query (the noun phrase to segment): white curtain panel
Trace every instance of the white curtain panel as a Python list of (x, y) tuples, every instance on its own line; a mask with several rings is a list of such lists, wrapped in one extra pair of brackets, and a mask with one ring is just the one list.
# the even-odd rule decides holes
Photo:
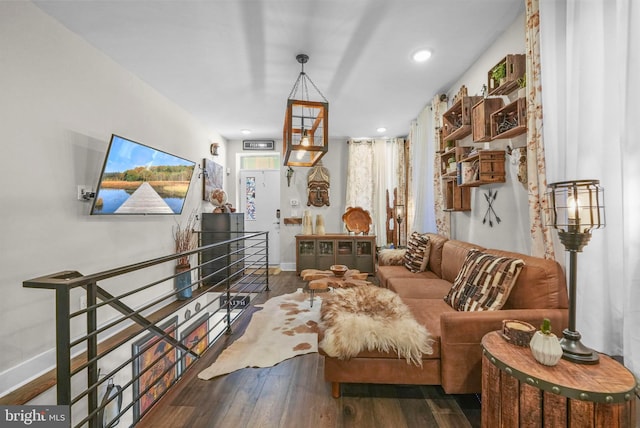
[[(548, 182), (576, 179), (599, 179), (605, 190), (606, 229), (592, 231), (592, 240), (578, 256), (577, 291), (577, 329), (582, 335), (584, 344), (600, 352), (624, 356), (626, 366), (640, 376), (640, 257), (640, 199), (637, 195), (640, 188), (640, 18), (640, 2), (633, 0), (540, 0), (541, 61), (544, 116), (544, 135)], [(568, 253), (557, 251), (557, 258)]]
[[(393, 209), (394, 203), (403, 204), (403, 185), (400, 179), (402, 172), (399, 167), (400, 159), (399, 153), (404, 143), (404, 140), (396, 139), (389, 139), (387, 140), (374, 140), (374, 163), (375, 167), (374, 178), (374, 192), (377, 197), (376, 214), (373, 219), (377, 232), (377, 244), (381, 246), (389, 244), (394, 239), (388, 240), (386, 236), (386, 230), (387, 220), (386, 211), (387, 207), (386, 190), (389, 189), (389, 206)], [(395, 227), (395, 221), (389, 221), (389, 225), (392, 230), (393, 236), (397, 236), (397, 230)], [(397, 195), (394, 202), (393, 189), (397, 189)]]
[(434, 159), (436, 154), (433, 116), (430, 104), (422, 110), (412, 127), (412, 140), (410, 157), (413, 164), (412, 188), (409, 193), (412, 197), (409, 201), (408, 214), (409, 218), (408, 225), (408, 234), (414, 231), (436, 233), (434, 178)]

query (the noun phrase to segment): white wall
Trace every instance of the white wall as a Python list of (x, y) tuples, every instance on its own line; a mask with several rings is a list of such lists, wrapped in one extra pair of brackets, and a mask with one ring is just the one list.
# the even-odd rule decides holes
[[(517, 180), (518, 166), (516, 157), (506, 155), (507, 178), (505, 183), (486, 185), (471, 189), (471, 212), (451, 212), (451, 229), (453, 238), (478, 244), (488, 248), (496, 248), (526, 253), (530, 253), (530, 233), (527, 189)], [(525, 16), (523, 12), (513, 23), (448, 90), (449, 106), (462, 85), (466, 85), (469, 95), (481, 95), (482, 85), (487, 83), (487, 72), (508, 54), (525, 54)], [(481, 147), (481, 144), (473, 144), (470, 136), (460, 141), (459, 144), (499, 150), (504, 149), (508, 146), (515, 148), (526, 146), (526, 133), (512, 139), (496, 140)], [(488, 221), (482, 224), (488, 206), (485, 196), (489, 189), (499, 193), (492, 205), (501, 222), (490, 227)], [(511, 95), (511, 101), (517, 97), (515, 93)]]
[[(208, 155), (210, 138), (224, 142), (218, 134), (205, 128), (181, 109), (28, 2), (0, 2), (0, 126), (3, 140), (0, 144), (3, 184), (0, 188), (0, 220), (3, 230), (0, 246), (0, 285), (4, 297), (0, 303), (0, 394), (16, 385), (27, 376), (34, 376), (54, 363), (52, 351), (55, 346), (54, 295), (53, 291), (22, 288), (24, 280), (68, 269), (87, 274), (171, 253), (173, 249), (172, 226), (200, 206), (202, 181), (194, 174), (183, 216), (89, 216), (90, 204), (76, 200), (76, 184), (96, 185), (111, 134), (115, 133), (198, 162)], [(79, 309), (79, 302), (72, 301), (72, 309)]]
[[(348, 146), (345, 139), (329, 139), (328, 151), (321, 159), (324, 166), (330, 170), (330, 206), (319, 207), (307, 206), (307, 175), (311, 168), (295, 167), (290, 187), (287, 186), (286, 171), (287, 167), (281, 166), (280, 199), (281, 218), (280, 235), (281, 248), (280, 253), (281, 266), (283, 270), (295, 270), (295, 235), (301, 233), (301, 225), (285, 225), (283, 219), (296, 214), (300, 218), (305, 210), (309, 210), (314, 218), (318, 213), (324, 216), (326, 233), (333, 233), (346, 232), (342, 219), (342, 215), (345, 211), (347, 164)], [(230, 169), (230, 175), (224, 178), (230, 184), (225, 186), (228, 192), (229, 201), (237, 201), (236, 177), (238, 173), (235, 163), (236, 154), (242, 152), (242, 140), (231, 140), (228, 144), (226, 162)], [(276, 152), (281, 154), (282, 140), (275, 142)], [(299, 200), (299, 206), (293, 208), (290, 204), (291, 199)], [(264, 154), (272, 154), (275, 152), (271, 151)]]

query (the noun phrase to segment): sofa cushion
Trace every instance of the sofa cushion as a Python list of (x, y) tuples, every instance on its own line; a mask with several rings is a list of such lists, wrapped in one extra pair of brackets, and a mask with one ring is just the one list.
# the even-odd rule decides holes
[(453, 283), (460, 271), (464, 263), (469, 250), (473, 249), (484, 250), (484, 248), (474, 244), (456, 240), (448, 240), (443, 244), (442, 257), (442, 271), (441, 278), (450, 282)]
[(501, 309), (505, 303), (525, 262), (521, 259), (505, 257), (499, 257), (476, 250), (470, 250), (460, 271), (450, 291), (444, 299), (451, 307), (460, 311), (473, 311), (496, 310)]
[(568, 296), (565, 275), (559, 263), (555, 260), (536, 257), (501, 250), (487, 249), (486, 253), (504, 257), (515, 257), (523, 259), (525, 264), (511, 292), (503, 309), (568, 309)]
[(440, 351), (441, 321), (440, 320), (442, 313), (457, 312), (453, 309), (441, 299), (426, 299), (402, 298), (402, 301), (409, 307), (415, 318), (421, 325), (425, 326), (430, 333), (432, 338), (436, 341), (433, 346), (434, 350), (434, 355), (438, 355)]
[(425, 234), (429, 238), (430, 244), (430, 248), (429, 261), (427, 266), (428, 270), (433, 271), (440, 279), (442, 276), (442, 272), (441, 268), (442, 262), (442, 256), (443, 246), (445, 242), (449, 239), (441, 235), (430, 233)]
[(452, 284), (436, 277), (432, 272), (433, 278), (390, 278), (387, 283), (389, 289), (397, 293), (402, 298), (431, 299), (443, 299), (451, 288)]
[(407, 245), (407, 249), (404, 256), (404, 263), (406, 268), (413, 272), (420, 272), (425, 270), (429, 259), (429, 240), (427, 236), (414, 231), (408, 240)]
[(414, 273), (410, 271), (403, 265), (401, 266), (378, 266), (377, 277), (379, 281), (379, 285), (382, 287), (388, 288), (388, 283), (389, 279), (394, 278), (434, 278), (434, 273), (427, 271)]

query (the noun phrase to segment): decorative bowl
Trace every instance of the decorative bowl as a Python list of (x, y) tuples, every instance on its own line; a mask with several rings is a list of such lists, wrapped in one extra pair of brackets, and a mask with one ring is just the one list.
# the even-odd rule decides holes
[(503, 320), (503, 324), (502, 337), (510, 343), (519, 346), (528, 347), (533, 336), (536, 330), (534, 326), (529, 323), (523, 321), (507, 319), (508, 320)]
[(347, 272), (348, 268), (346, 265), (334, 265), (330, 266), (330, 269), (336, 277), (342, 277)]

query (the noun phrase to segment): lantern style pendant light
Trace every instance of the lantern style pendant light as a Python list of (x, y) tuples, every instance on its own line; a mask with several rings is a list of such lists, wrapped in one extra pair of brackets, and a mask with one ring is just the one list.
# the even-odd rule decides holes
[[(304, 65), (310, 58), (305, 54), (297, 54), (296, 59), (301, 65), (301, 71), (288, 97), (284, 123), (283, 140), (284, 166), (313, 167), (328, 150), (328, 101), (305, 72)], [(321, 101), (311, 100), (309, 94), (309, 85), (317, 92)]]

